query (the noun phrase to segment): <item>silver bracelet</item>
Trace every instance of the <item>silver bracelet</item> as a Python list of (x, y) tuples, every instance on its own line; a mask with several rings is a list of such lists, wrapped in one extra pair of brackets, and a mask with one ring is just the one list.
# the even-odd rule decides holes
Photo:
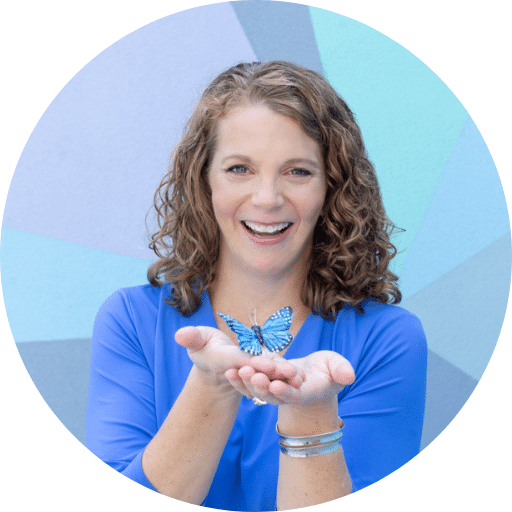
[(336, 431), (310, 436), (300, 437), (284, 436), (280, 433), (277, 424), (276, 429), (279, 436), (279, 441), (281, 452), (289, 456), (296, 457), (308, 457), (321, 455), (333, 452), (340, 448), (340, 440), (342, 436), (342, 430), (344, 423), (340, 418), (340, 428)]
[(317, 456), (326, 454), (331, 453), (337, 450), (341, 447), (339, 441), (335, 441), (330, 443), (318, 446), (314, 446), (298, 448), (291, 448), (281, 445), (280, 446), (281, 453), (292, 457), (296, 457), (303, 458)]

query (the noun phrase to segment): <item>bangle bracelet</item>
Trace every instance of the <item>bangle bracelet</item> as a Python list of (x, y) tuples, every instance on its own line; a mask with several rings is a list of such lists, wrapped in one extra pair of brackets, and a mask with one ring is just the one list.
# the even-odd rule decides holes
[(277, 424), (276, 429), (279, 436), (279, 441), (281, 452), (287, 455), (295, 457), (308, 457), (326, 454), (336, 451), (340, 446), (339, 442), (342, 436), (342, 430), (344, 423), (340, 418), (340, 428), (335, 431), (311, 436), (299, 437), (285, 436), (280, 433)]
[(335, 431), (311, 436), (297, 437), (282, 435), (279, 431), (277, 423), (276, 426), (276, 430), (279, 436), (279, 440), (280, 444), (289, 447), (299, 447), (314, 446), (340, 440), (342, 435), (342, 429), (344, 425), (343, 421), (339, 418), (340, 424), (339, 429)]
[(305, 458), (308, 457), (318, 456), (334, 452), (340, 448), (341, 446), (338, 440), (330, 443), (318, 446), (313, 446), (297, 448), (292, 448), (281, 445), (280, 447), (281, 453), (293, 457)]

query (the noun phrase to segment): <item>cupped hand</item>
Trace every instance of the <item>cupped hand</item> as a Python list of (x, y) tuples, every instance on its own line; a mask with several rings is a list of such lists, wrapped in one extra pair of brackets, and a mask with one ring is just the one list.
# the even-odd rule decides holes
[(349, 362), (338, 353), (331, 351), (318, 351), (303, 358), (287, 361), (297, 368), (298, 375), (302, 377), (303, 382), (298, 386), (292, 386), (283, 379), (272, 379), (272, 363), (276, 364), (282, 358), (268, 359), (264, 362), (259, 359), (254, 358), (246, 365), (237, 370), (233, 369), (228, 370), (225, 374), (233, 387), (243, 394), (249, 394), (262, 400), (275, 405), (289, 404), (299, 406), (309, 406), (319, 402), (327, 401), (342, 390), (344, 386), (352, 383), (355, 379), (354, 371)]
[[(268, 380), (280, 379), (288, 385), (298, 387), (302, 382), (301, 372), (294, 365), (283, 359), (272, 362), (269, 358), (262, 356), (254, 356), (242, 351), (221, 331), (211, 327), (200, 326), (196, 327), (185, 327), (177, 331), (175, 335), (176, 342), (187, 349), (189, 357), (197, 368), (207, 380), (213, 384), (220, 384), (227, 383), (225, 372), (232, 370), (236, 371), (243, 367), (255, 364), (259, 372), (267, 376)], [(246, 390), (242, 394), (249, 396)]]

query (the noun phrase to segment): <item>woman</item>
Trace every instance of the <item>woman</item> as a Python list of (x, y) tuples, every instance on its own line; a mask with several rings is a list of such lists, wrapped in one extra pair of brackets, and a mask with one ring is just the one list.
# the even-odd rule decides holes
[[(93, 340), (88, 410), (87, 443), (90, 449), (114, 468), (143, 485), (183, 501), (230, 510), (292, 509), (325, 502), (367, 486), (401, 466), (419, 452), (425, 398), (426, 343), (419, 319), (395, 305), (402, 298), (387, 264), (397, 252), (389, 240), (390, 223), (384, 211), (375, 174), (351, 111), (324, 78), (311, 71), (286, 62), (241, 64), (224, 72), (210, 84), (193, 113), (169, 171), (154, 197), (159, 229), (149, 244), (160, 259), (148, 269), (149, 285), (121, 290), (105, 301), (96, 319)], [(253, 356), (237, 347), (239, 340), (224, 319), (230, 317), (248, 326), (262, 323), (287, 306), (294, 312), (289, 330), (295, 339), (280, 352)], [(309, 445), (316, 439), (322, 442), (319, 448)]]

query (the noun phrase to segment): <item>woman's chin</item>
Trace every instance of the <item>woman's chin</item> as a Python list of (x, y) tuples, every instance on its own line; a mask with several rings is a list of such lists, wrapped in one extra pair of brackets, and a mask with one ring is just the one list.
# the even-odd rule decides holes
[(267, 260), (259, 262), (252, 262), (246, 265), (246, 273), (255, 277), (266, 279), (278, 280), (282, 278), (286, 278), (295, 273), (295, 271), (299, 271), (302, 267), (298, 261), (292, 262), (294, 261), (283, 262), (282, 260), (274, 262), (271, 261)]

